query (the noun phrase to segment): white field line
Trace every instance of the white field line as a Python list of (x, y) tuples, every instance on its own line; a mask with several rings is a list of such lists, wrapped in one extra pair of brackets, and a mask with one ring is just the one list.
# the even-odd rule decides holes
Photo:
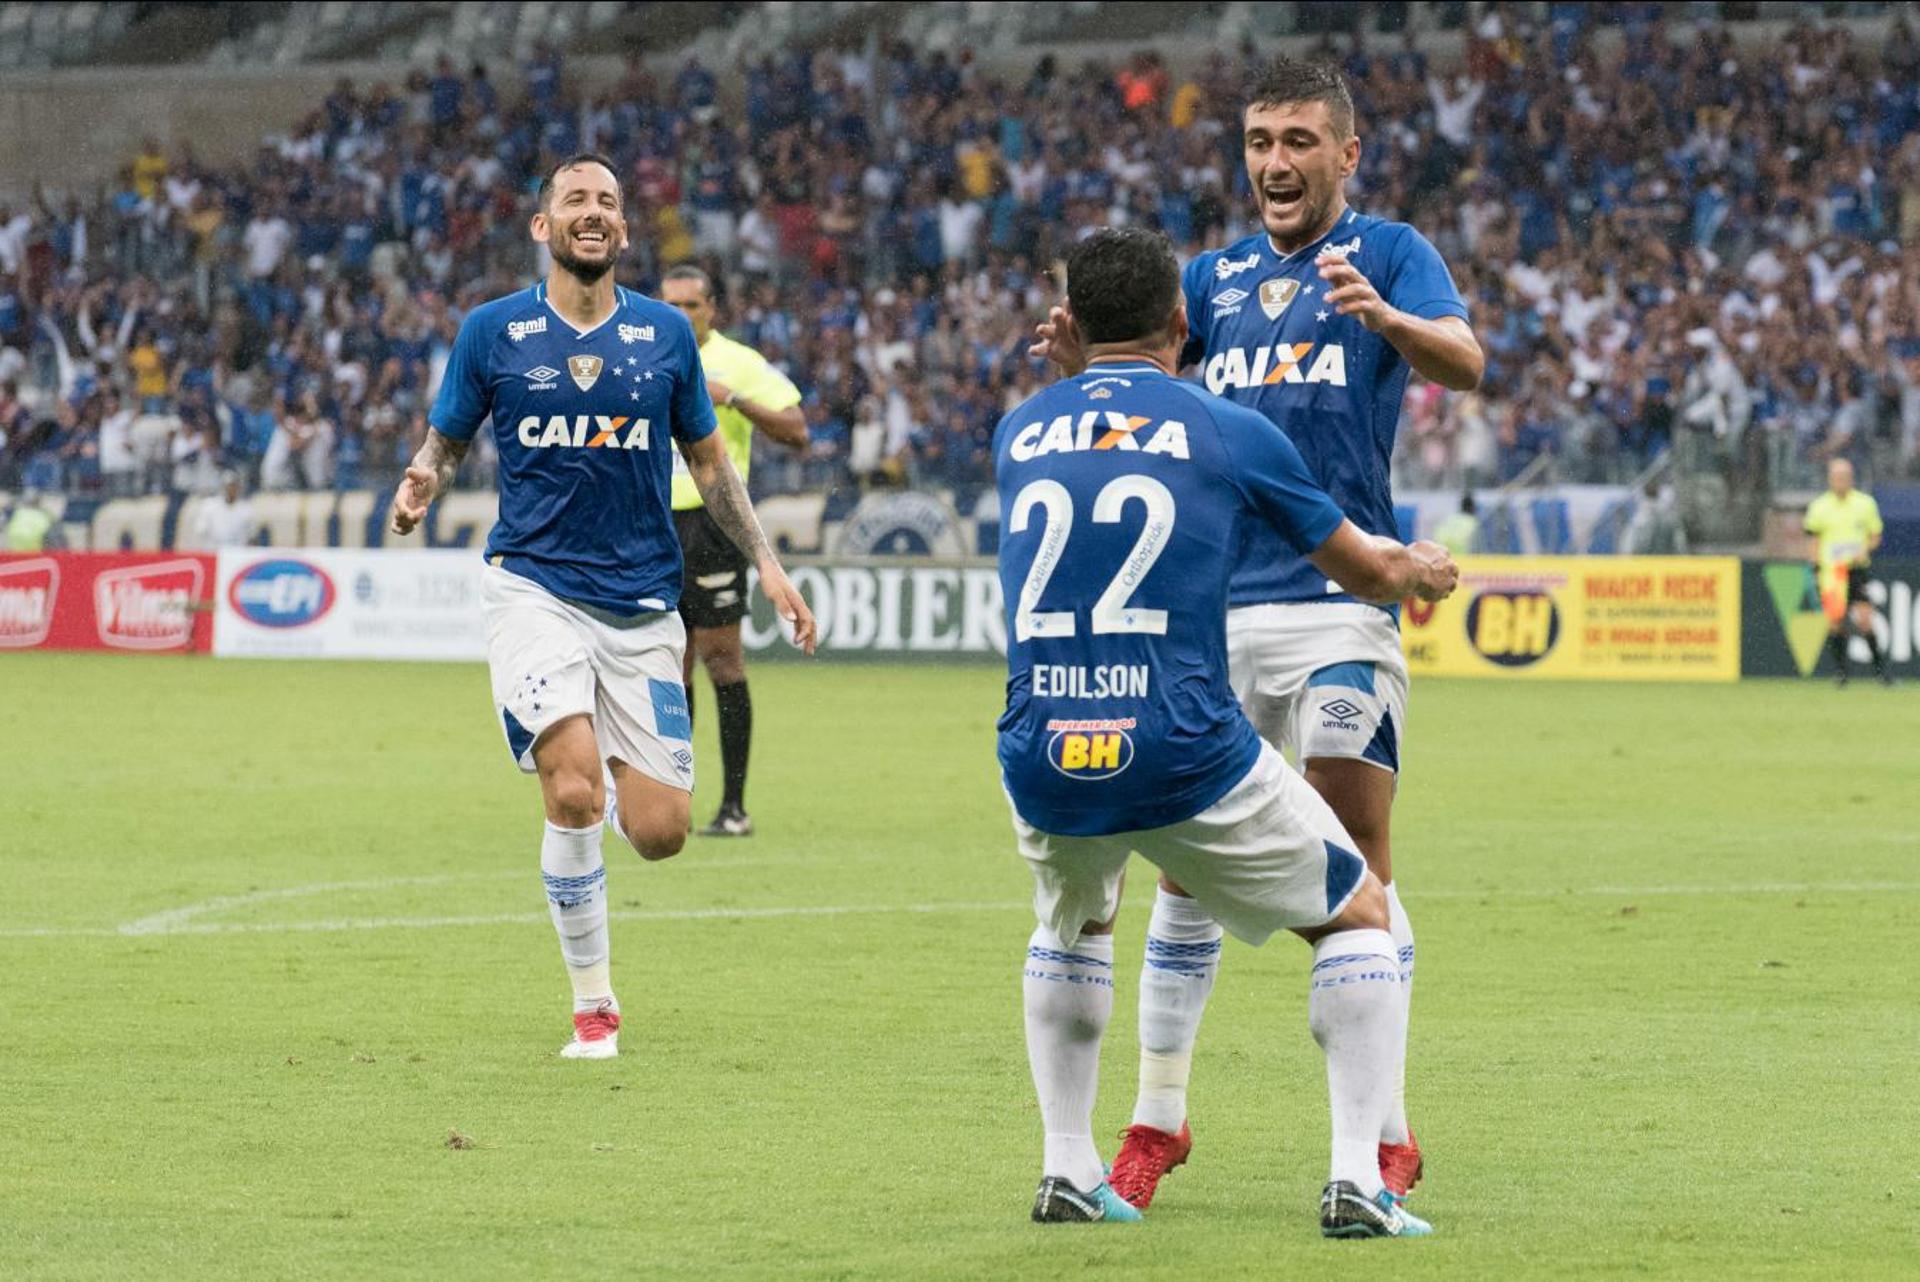
[[(272, 901), (326, 895), (341, 892), (362, 892), (483, 881), (524, 880), (536, 885), (537, 869), (526, 871), (499, 871), (318, 883), (217, 897), (121, 924), (116, 933), (127, 935), (190, 933), (182, 929), (192, 919), (228, 909)], [(767, 866), (790, 862), (772, 858), (721, 861), (692, 861), (676, 867), (676, 871), (724, 870)]]
[[(545, 912), (453, 916), (359, 917), (283, 922), (203, 922), (195, 918), (234, 907), (342, 892), (359, 892), (470, 881), (521, 879), (527, 875), (514, 871), (312, 884), (215, 898), (108, 927), (0, 927), (0, 939), (91, 937), (141, 937), (407, 929), (536, 924), (549, 920)], [(1836, 881), (1574, 887), (1517, 891), (1458, 889), (1409, 890), (1409, 901), (1428, 899), (1501, 901), (1674, 896), (1731, 897), (1750, 895), (1904, 893), (1920, 892), (1920, 881)], [(625, 910), (609, 912), (611, 921), (684, 921), (821, 917), (856, 915), (929, 915), (950, 913), (1011, 911), (1031, 908), (1028, 899), (986, 902)], [(687, 865), (693, 867), (726, 868), (785, 861), (742, 861)]]

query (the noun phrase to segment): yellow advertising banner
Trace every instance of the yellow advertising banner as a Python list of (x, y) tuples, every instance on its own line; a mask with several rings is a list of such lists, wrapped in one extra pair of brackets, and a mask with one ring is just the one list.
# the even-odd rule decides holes
[(1415, 675), (1694, 681), (1734, 681), (1740, 676), (1741, 563), (1729, 557), (1467, 557), (1460, 558), (1461, 582), (1452, 598), (1437, 604), (1410, 602), (1402, 610), (1401, 635), (1410, 670)]

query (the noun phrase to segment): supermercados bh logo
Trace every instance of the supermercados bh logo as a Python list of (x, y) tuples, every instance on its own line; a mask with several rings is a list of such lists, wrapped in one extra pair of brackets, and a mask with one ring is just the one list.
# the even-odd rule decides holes
[(1518, 667), (1533, 664), (1550, 654), (1560, 638), (1561, 618), (1553, 593), (1567, 584), (1564, 575), (1478, 575), (1462, 577), (1462, 586), (1475, 594), (1466, 611), (1467, 638), (1475, 650), (1489, 661), (1504, 666)]
[(164, 650), (185, 647), (192, 638), (195, 605), (201, 601), (205, 570), (199, 560), (181, 560), (105, 571), (96, 576), (94, 589), (96, 625), (101, 643), (113, 648), (135, 650)]
[(841, 556), (896, 555), (962, 557), (968, 550), (958, 517), (949, 505), (932, 495), (910, 492), (868, 494), (845, 520), (834, 551)]
[(1047, 751), (1049, 763), (1064, 776), (1081, 781), (1103, 780), (1120, 774), (1131, 765), (1134, 755), (1134, 746), (1129, 732), (1137, 726), (1134, 717), (1115, 720), (1049, 720), (1046, 727), (1052, 734)]
[(290, 629), (309, 625), (324, 617), (334, 604), (337, 591), (328, 573), (310, 562), (292, 559), (274, 559), (254, 563), (236, 575), (228, 587), (228, 603), (239, 616), (255, 625), (277, 629)]
[(1764, 583), (1798, 672), (1803, 676), (1810, 675), (1819, 661), (1828, 635), (1829, 625), (1822, 610), (1818, 589), (1811, 567), (1803, 562), (1770, 563), (1763, 567)]
[(0, 564), (0, 648), (27, 648), (43, 644), (50, 633), (59, 589), (59, 565), (51, 558), (34, 559)]

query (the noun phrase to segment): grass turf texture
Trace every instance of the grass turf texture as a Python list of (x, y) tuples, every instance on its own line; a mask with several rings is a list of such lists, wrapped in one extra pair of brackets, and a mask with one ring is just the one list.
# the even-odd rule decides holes
[[(0, 798), (1, 1275), (52, 1277), (577, 1276), (583, 1267), (649, 1276), (1223, 1276), (1308, 1270), (1316, 1277), (1912, 1275), (1920, 1256), (1912, 1212), (1920, 876), (1913, 815), (1920, 691), (1783, 683), (1695, 686), (1419, 683), (1395, 845), (1421, 948), (1415, 1003), (1412, 1116), (1432, 1159), (1416, 1205), (1441, 1234), (1425, 1243), (1325, 1243), (1313, 1221), (1327, 1153), (1322, 1063), (1305, 1028), (1305, 947), (1229, 948), (1195, 1061), (1196, 1151), (1137, 1229), (1029, 1225), (1041, 1138), (1024, 1059), (1017, 975), (1030, 920), (991, 757), (995, 671), (757, 666), (751, 841), (701, 841), (659, 866), (609, 843), (615, 979), (627, 1013), (618, 1062), (562, 1063), (568, 993), (537, 878), (538, 792), (509, 766), (479, 668), (10, 655), (0, 662), (0, 738), (10, 746)], [(1096, 1130), (1109, 1138), (1129, 1120), (1136, 984), (1151, 878), (1137, 868), (1117, 933), (1119, 982)], [(702, 822), (718, 795), (711, 694), (701, 690)]]

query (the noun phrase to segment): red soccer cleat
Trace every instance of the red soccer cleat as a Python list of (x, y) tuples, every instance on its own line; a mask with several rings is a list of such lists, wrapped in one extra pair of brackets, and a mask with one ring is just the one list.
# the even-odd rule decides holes
[(574, 1039), (560, 1049), (560, 1057), (572, 1059), (609, 1059), (617, 1056), (617, 1035), (621, 1018), (609, 1002), (604, 1002), (594, 1010), (576, 1013), (573, 1017), (575, 1032)]
[(1379, 1145), (1378, 1158), (1382, 1180), (1386, 1188), (1398, 1198), (1405, 1199), (1423, 1175), (1424, 1162), (1417, 1140), (1409, 1128), (1407, 1144), (1391, 1144), (1383, 1142)]
[(1150, 1205), (1160, 1180), (1173, 1169), (1186, 1161), (1192, 1149), (1191, 1127), (1183, 1121), (1179, 1133), (1173, 1134), (1142, 1124), (1132, 1125), (1122, 1132), (1124, 1142), (1114, 1161), (1108, 1183), (1120, 1197), (1137, 1209), (1144, 1211)]

